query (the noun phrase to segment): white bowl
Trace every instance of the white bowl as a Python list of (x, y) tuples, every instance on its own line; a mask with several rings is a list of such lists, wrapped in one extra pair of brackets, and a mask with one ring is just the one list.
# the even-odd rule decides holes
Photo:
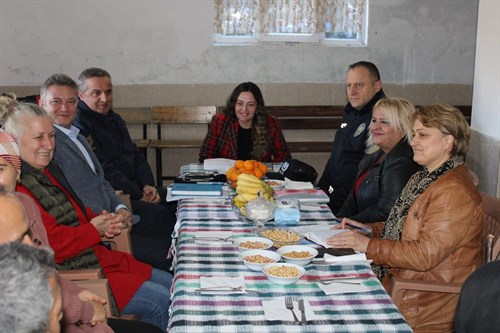
[[(281, 256), (285, 262), (294, 264), (304, 266), (310, 263), (314, 257), (318, 256), (318, 251), (314, 248), (308, 246), (302, 245), (287, 245), (289, 246), (284, 246), (278, 249), (277, 253), (281, 255)], [(298, 252), (302, 252), (306, 251), (310, 253), (310, 256), (302, 258), (295, 258), (284, 255), (293, 251)]]
[(281, 256), (275, 252), (267, 250), (261, 250), (255, 249), (257, 250), (250, 250), (241, 252), (239, 256), (240, 258), (246, 266), (250, 269), (254, 271), (261, 271), (264, 266), (271, 263), (258, 263), (245, 260), (244, 258), (249, 256), (253, 256), (260, 255), (266, 257), (270, 259), (275, 263), (279, 261), (281, 258)]
[[(242, 251), (244, 251), (256, 249), (260, 249), (265, 250), (270, 248), (273, 246), (273, 242), (269, 239), (262, 237), (241, 237), (237, 238), (234, 238), (233, 243), (236, 246)], [(248, 242), (257, 242), (261, 243), (266, 244), (266, 246), (261, 248), (251, 248), (242, 246), (241, 244)]]
[(281, 190), (285, 188), (285, 181), (276, 179), (268, 179), (264, 181), (271, 186), (273, 190)]
[[(271, 264), (268, 264), (263, 267), (262, 266), (262, 271), (267, 277), (271, 282), (282, 285), (287, 285), (292, 284), (296, 282), (305, 274), (305, 270), (304, 267), (298, 265), (287, 263), (275, 263)], [(292, 267), (299, 271), (300, 275), (291, 277), (282, 277), (269, 274), (268, 271), (274, 267)]]

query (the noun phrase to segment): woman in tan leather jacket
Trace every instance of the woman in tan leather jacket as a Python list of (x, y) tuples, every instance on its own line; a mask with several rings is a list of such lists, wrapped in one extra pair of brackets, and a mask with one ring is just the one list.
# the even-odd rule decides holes
[[(417, 172), (408, 182), (390, 213), (387, 221), (368, 225), (351, 221), (349, 223), (372, 229), (373, 233), (372, 239), (355, 232), (349, 231), (330, 238), (328, 242), (332, 247), (349, 248), (365, 252), (368, 258), (373, 260), (373, 269), (387, 288), (391, 276), (428, 281), (451, 282), (462, 282), (481, 264), (480, 251), (483, 212), (480, 195), (474, 185), (468, 169), (464, 162), (470, 136), (469, 126), (460, 111), (448, 105), (440, 104), (431, 104), (416, 111), (414, 118), (412, 146), (414, 153), (414, 160), (424, 167), (424, 171)], [(458, 300), (458, 295), (412, 291), (405, 291), (399, 310), (416, 332), (453, 332), (453, 321)]]

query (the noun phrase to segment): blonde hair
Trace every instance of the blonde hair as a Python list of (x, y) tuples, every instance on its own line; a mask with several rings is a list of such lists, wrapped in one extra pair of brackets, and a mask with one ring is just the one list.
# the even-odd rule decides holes
[[(415, 112), (415, 108), (413, 104), (407, 100), (402, 98), (387, 98), (379, 100), (374, 106), (373, 110), (380, 108), (384, 110), (388, 122), (392, 128), (401, 130), (409, 143), (412, 136), (412, 118)], [(366, 153), (371, 154), (381, 149), (373, 143), (373, 138), (370, 131), (368, 134)]]
[(413, 117), (413, 122), (419, 120), (423, 126), (428, 127), (437, 128), (444, 134), (452, 135), (454, 137), (454, 141), (452, 149), (450, 153), (452, 156), (455, 155), (465, 156), (467, 152), (470, 138), (470, 127), (462, 113), (456, 108), (450, 105), (441, 103), (434, 103), (418, 108)]

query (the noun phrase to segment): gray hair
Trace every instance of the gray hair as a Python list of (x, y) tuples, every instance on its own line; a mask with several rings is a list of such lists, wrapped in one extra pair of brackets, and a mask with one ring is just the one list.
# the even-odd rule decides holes
[(111, 75), (105, 70), (100, 68), (92, 67), (86, 69), (82, 71), (78, 77), (78, 85), (79, 91), (83, 93), (86, 92), (87, 88), (87, 80), (94, 77), (107, 77), (111, 78)]
[(25, 116), (46, 117), (52, 120), (52, 117), (44, 109), (37, 105), (32, 103), (19, 103), (14, 100), (11, 104), (4, 108), (0, 107), (1, 112), (0, 117), (2, 125), (2, 129), (11, 134), (18, 142), (22, 135), (24, 125), (20, 118)]
[(76, 91), (78, 91), (78, 86), (77, 84), (72, 78), (65, 74), (61, 73), (57, 73), (52, 75), (44, 81), (40, 88), (40, 95), (43, 99), (44, 98), (47, 90), (51, 85), (66, 86), (72, 88)]
[(7, 243), (0, 246), (0, 332), (33, 333), (46, 332), (49, 324), (49, 315), (55, 301), (49, 283), (49, 279), (55, 276), (56, 268), (52, 251), (48, 249), (38, 249), (21, 243)]

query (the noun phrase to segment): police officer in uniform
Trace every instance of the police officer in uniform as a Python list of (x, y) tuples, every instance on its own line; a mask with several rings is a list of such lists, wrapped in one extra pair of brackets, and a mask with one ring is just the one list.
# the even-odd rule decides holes
[(378, 100), (385, 97), (382, 87), (382, 83), (378, 69), (372, 62), (360, 61), (349, 66), (346, 79), (346, 92), (348, 103), (345, 108), (345, 113), (342, 119), (341, 127), (336, 133), (331, 154), (320, 179), (317, 185), (330, 196), (330, 207), (334, 213), (338, 213), (352, 188), (357, 172), (359, 163), (365, 153), (369, 125), (371, 121), (373, 106)]

